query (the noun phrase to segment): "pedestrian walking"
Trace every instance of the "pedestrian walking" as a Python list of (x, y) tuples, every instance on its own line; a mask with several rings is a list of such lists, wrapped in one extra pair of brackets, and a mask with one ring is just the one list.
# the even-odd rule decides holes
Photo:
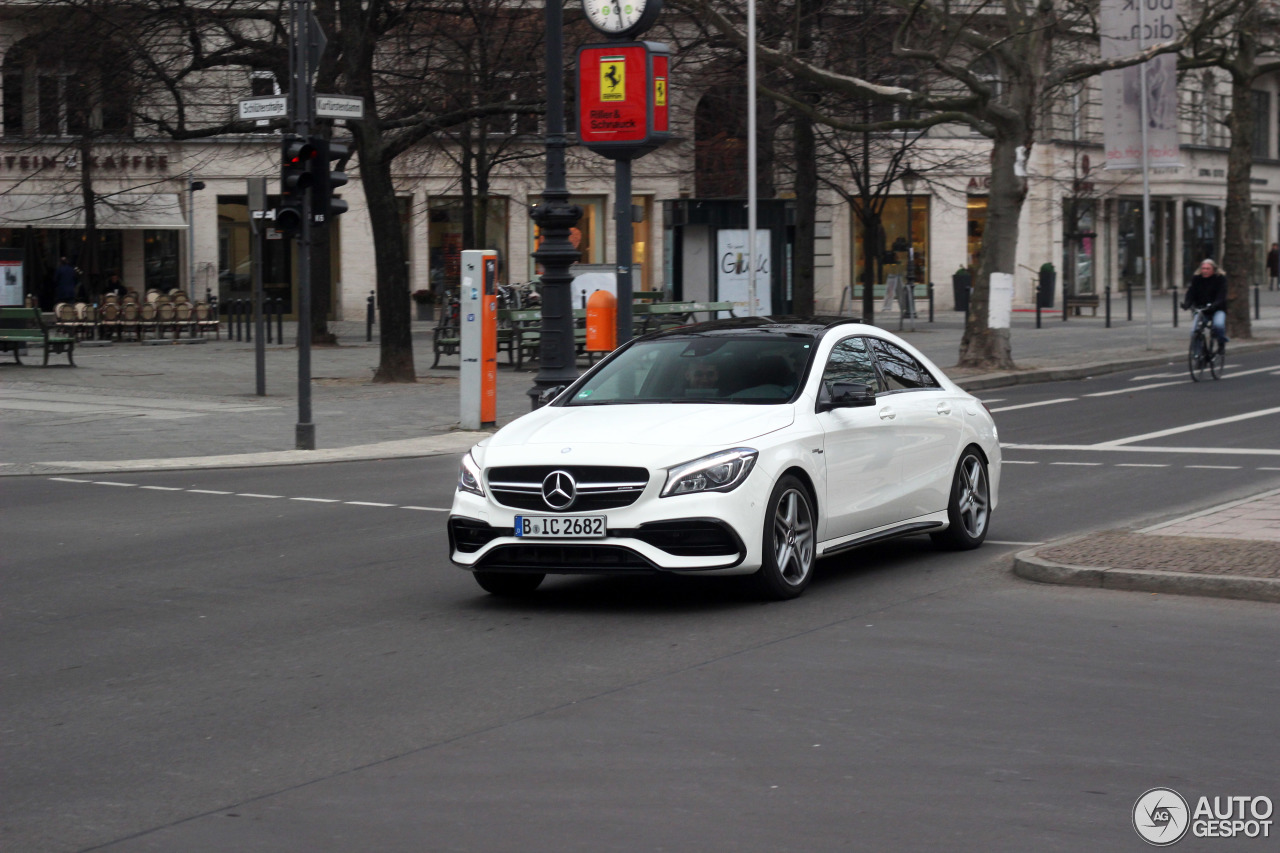
[(59, 264), (54, 273), (55, 297), (58, 302), (75, 302), (78, 283), (78, 274), (75, 268), (66, 257), (62, 257)]
[(1267, 256), (1266, 261), (1266, 266), (1268, 274), (1268, 290), (1275, 290), (1280, 287), (1280, 244), (1273, 243)]

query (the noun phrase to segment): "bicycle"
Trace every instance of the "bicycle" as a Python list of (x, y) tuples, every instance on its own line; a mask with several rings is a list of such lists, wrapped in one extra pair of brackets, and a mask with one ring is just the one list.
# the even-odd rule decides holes
[(1193, 314), (1193, 333), (1188, 355), (1189, 372), (1193, 381), (1201, 381), (1207, 368), (1213, 379), (1217, 381), (1221, 376), (1225, 366), (1225, 347), (1210, 334), (1212, 316), (1207, 306), (1194, 309)]

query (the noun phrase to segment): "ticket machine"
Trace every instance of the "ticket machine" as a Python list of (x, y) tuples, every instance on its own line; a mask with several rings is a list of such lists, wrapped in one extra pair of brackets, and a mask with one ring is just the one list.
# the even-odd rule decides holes
[(492, 250), (466, 250), (461, 253), (460, 334), (460, 424), (463, 429), (478, 429), (496, 424), (497, 299), (496, 295), (497, 253)]

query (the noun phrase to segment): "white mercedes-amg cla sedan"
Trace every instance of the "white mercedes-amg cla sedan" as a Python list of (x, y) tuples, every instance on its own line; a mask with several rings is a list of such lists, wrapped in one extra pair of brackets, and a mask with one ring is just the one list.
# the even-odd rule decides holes
[(927, 532), (942, 547), (978, 548), (987, 534), (1000, 480), (1000, 450), (994, 420), (979, 400), (962, 390), (911, 345), (884, 330), (845, 319), (740, 318), (688, 326), (646, 336), (621, 347), (540, 408), (478, 443), (463, 459), (448, 525), (452, 562), (472, 572), (482, 588), (497, 595), (532, 593), (548, 573), (668, 573), (752, 576), (762, 595), (780, 599), (796, 597), (809, 585), (817, 559), (876, 541)]

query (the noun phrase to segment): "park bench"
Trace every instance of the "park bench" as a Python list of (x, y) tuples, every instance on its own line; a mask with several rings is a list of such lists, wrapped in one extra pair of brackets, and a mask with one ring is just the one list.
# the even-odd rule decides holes
[(714, 319), (722, 312), (728, 312), (730, 317), (735, 316), (733, 310), (734, 306), (733, 302), (707, 302), (690, 301), (682, 302), (638, 303), (633, 305), (633, 313), (635, 334), (640, 335), (697, 322), (697, 314), (706, 313), (708, 319)]
[(17, 364), (22, 364), (20, 354), (23, 348), (32, 345), (40, 345), (44, 348), (43, 364), (47, 367), (50, 352), (66, 352), (70, 365), (75, 367), (73, 353), (75, 342), (74, 337), (52, 334), (44, 322), (40, 308), (6, 307), (0, 309), (0, 352), (13, 351)]
[(1069, 311), (1076, 316), (1081, 316), (1081, 309), (1086, 307), (1091, 309), (1091, 315), (1096, 317), (1099, 304), (1099, 298), (1097, 294), (1073, 294), (1066, 296), (1064, 302), (1064, 310)]

